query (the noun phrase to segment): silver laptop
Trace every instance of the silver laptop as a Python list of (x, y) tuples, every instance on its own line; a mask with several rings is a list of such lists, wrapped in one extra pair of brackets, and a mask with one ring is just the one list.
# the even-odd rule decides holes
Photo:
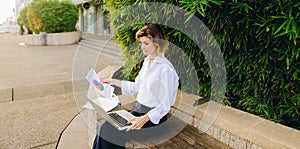
[(108, 113), (103, 110), (103, 108), (98, 105), (93, 101), (89, 99), (89, 101), (94, 108), (97, 112), (98, 113), (106, 120), (116, 128), (121, 131), (122, 130), (124, 130), (130, 127), (131, 124), (128, 124), (128, 121), (132, 118), (134, 117), (131, 113), (125, 110), (116, 110), (118, 111), (108, 112)]

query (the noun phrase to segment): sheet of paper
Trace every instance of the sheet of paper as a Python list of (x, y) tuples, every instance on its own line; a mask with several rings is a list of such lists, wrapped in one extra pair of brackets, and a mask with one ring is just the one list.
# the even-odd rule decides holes
[[(90, 99), (94, 99), (94, 97), (98, 97), (100, 95), (104, 96), (105, 98), (112, 99), (112, 96), (115, 88), (108, 84), (104, 84), (100, 82), (100, 80), (95, 71), (92, 67), (88, 73), (87, 72), (86, 78), (87, 80), (90, 84), (88, 94), (88, 98)], [(89, 98), (90, 97), (92, 98)]]
[[(116, 96), (112, 98), (112, 100), (106, 98), (100, 97), (97, 98), (93, 100), (95, 103), (101, 107), (107, 112), (111, 110), (117, 106), (119, 102), (119, 100), (117, 96)], [(93, 106), (89, 103), (91, 102), (87, 102), (86, 104), (82, 106), (84, 108), (94, 110)]]

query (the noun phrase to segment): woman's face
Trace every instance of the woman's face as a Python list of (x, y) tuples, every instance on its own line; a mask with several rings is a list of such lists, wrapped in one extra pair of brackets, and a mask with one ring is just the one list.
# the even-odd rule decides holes
[(151, 57), (155, 57), (157, 54), (157, 44), (155, 44), (155, 43), (151, 41), (151, 39), (145, 36), (143, 36), (139, 38), (139, 40), (141, 43), (141, 47), (142, 49), (144, 54), (148, 56), (149, 55), (151, 55)]

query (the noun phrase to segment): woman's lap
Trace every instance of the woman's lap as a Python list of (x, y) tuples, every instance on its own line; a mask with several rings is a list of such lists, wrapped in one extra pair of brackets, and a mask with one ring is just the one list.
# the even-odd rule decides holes
[[(127, 132), (125, 131), (120, 131), (118, 130), (108, 122), (105, 122), (100, 126), (98, 134), (95, 139), (93, 148), (100, 148), (100, 146), (103, 148), (124, 148), (126, 142), (133, 139), (136, 140), (140, 141), (144, 141), (151, 137), (149, 136), (158, 135), (154, 133), (156, 132), (149, 131), (148, 130), (146, 134), (144, 131), (138, 130), (132, 130)], [(155, 126), (156, 125), (150, 122), (152, 121), (148, 121), (143, 127), (144, 128)], [(140, 116), (145, 115), (134, 111), (131, 112), (131, 113), (136, 116)], [(161, 120), (164, 121), (166, 120), (166, 117), (165, 117)]]

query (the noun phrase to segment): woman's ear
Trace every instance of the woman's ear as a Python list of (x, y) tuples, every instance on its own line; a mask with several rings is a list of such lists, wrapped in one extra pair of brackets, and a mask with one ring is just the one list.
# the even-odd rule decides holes
[(159, 48), (159, 44), (158, 43), (154, 43), (154, 44), (156, 47), (156, 49)]

